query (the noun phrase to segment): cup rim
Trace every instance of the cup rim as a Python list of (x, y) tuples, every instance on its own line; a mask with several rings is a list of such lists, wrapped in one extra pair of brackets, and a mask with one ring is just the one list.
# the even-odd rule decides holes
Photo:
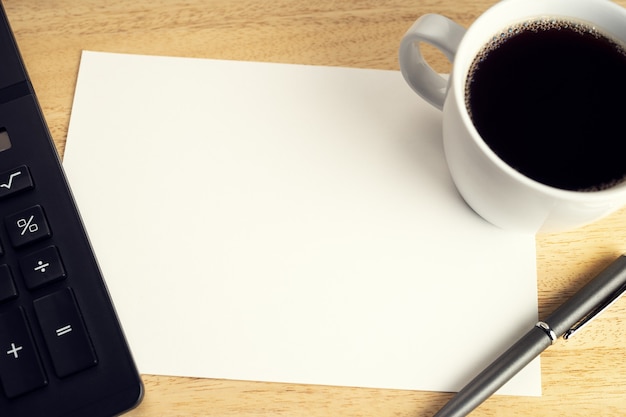
[[(575, 4), (584, 4), (588, 7), (591, 2), (596, 9), (601, 5), (606, 7), (605, 13), (621, 13), (626, 22), (626, 10), (608, 0), (583, 1), (569, 0), (501, 0), (477, 18), (467, 30), (458, 47), (458, 51), (453, 63), (450, 79), (450, 88), (454, 89), (453, 93), (462, 99), (449, 101), (455, 104), (465, 126), (468, 126), (471, 138), (484, 154), (502, 171), (517, 181), (539, 192), (575, 201), (595, 201), (608, 200), (618, 197), (626, 197), (626, 179), (612, 187), (595, 191), (580, 191), (563, 189), (545, 184), (528, 177), (509, 165), (496, 154), (482, 138), (473, 123), (465, 104), (465, 89), (468, 70), (475, 56), (492, 37), (514, 25), (534, 19), (551, 19), (555, 18), (569, 19), (590, 25), (618, 40), (626, 46), (626, 35), (619, 37), (605, 26), (573, 13), (569, 8)], [(537, 11), (529, 11), (508, 19), (500, 19), (499, 16), (513, 6), (521, 3), (532, 4)], [(551, 12), (552, 8), (567, 4), (567, 11)], [(486, 24), (496, 29), (486, 34), (481, 27)], [(450, 102), (446, 100), (444, 107)]]

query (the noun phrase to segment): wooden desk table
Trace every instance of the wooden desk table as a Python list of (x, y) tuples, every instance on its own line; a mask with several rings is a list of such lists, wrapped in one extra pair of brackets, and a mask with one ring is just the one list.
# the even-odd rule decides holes
[[(429, 11), (444, 14), (467, 26), (496, 0), (347, 0), (341, 1), (283, 0), (4, 0), (4, 4), (54, 138), (61, 154), (64, 149), (81, 49), (146, 54), (340, 66), (398, 70), (397, 49), (402, 35), (417, 17)], [(144, 375), (146, 394), (143, 403), (128, 415), (136, 417), (181, 416), (334, 416), (418, 417), (432, 415), (451, 395), (446, 393), (414, 392), (169, 377)], [(581, 334), (570, 341), (557, 343), (542, 355), (543, 394), (541, 398), (499, 396), (490, 399), (472, 414), (478, 416), (626, 416), (626, 301), (625, 297)], [(591, 278), (597, 271), (626, 250), (626, 209), (576, 232), (537, 236), (538, 283), (540, 315), (544, 316)], [(446, 72), (446, 60), (433, 53), (436, 69)], [(623, 7), (626, 0), (617, 0)]]

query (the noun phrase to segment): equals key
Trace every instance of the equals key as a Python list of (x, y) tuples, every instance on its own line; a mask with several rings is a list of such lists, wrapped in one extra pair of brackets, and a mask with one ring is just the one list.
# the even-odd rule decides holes
[(38, 299), (34, 301), (35, 310), (46, 344), (51, 355), (56, 375), (62, 378), (91, 367), (97, 364), (97, 358), (77, 304), (75, 296), (71, 288), (66, 288)]

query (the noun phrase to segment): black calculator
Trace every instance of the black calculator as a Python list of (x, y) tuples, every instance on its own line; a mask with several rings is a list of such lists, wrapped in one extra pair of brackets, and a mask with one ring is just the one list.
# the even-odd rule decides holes
[(118, 415), (136, 406), (142, 399), (143, 387), (61, 166), (60, 161), (21, 58), (4, 10), (0, 3), (0, 417), (101, 417)]

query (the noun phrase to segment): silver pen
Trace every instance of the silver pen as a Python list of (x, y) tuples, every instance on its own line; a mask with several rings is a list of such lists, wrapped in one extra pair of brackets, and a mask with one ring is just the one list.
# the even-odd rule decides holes
[(626, 290), (626, 255), (622, 255), (544, 320), (539, 322), (521, 338), (454, 396), (434, 417), (462, 417), (468, 414), (488, 398), (560, 337), (570, 338), (619, 298)]

